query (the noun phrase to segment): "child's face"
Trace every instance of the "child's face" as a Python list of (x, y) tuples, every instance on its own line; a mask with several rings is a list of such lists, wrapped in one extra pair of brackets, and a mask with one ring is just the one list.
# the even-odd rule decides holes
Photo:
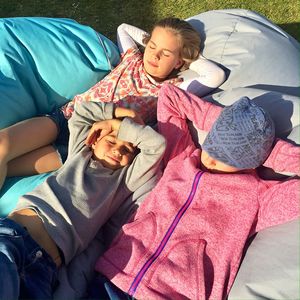
[(211, 157), (206, 151), (202, 150), (201, 155), (201, 162), (202, 168), (212, 173), (233, 173), (241, 171), (242, 170), (235, 167), (233, 167), (222, 162)]
[(93, 157), (102, 163), (102, 165), (113, 170), (115, 170), (125, 166), (131, 163), (134, 157), (136, 152), (136, 148), (131, 143), (122, 141), (116, 138), (115, 134), (110, 134), (103, 137), (94, 144), (92, 146), (93, 152)]
[(167, 78), (172, 71), (181, 67), (183, 63), (183, 61), (180, 56), (181, 48), (179, 39), (169, 30), (159, 27), (155, 27), (151, 35), (151, 38), (147, 44), (145, 50), (143, 59), (145, 71), (155, 79), (158, 81), (161, 81)]

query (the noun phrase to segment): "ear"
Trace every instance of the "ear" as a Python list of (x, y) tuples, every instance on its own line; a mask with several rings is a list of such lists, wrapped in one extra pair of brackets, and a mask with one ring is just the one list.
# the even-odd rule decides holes
[(101, 135), (98, 135), (96, 139), (94, 139), (90, 145), (91, 149), (94, 150), (95, 150), (96, 147), (99, 141), (103, 139), (107, 134), (103, 135), (99, 134)]
[(184, 60), (180, 58), (179, 58), (177, 63), (174, 68), (175, 69), (179, 69), (183, 66), (184, 62)]
[(90, 146), (93, 151), (96, 147), (97, 142), (98, 144), (98, 139), (94, 140), (92, 144)]

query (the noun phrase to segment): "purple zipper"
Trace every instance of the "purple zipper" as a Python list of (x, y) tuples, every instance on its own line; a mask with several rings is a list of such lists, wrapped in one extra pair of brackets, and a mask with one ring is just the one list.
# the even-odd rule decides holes
[(199, 171), (195, 176), (192, 186), (192, 188), (190, 193), (186, 201), (179, 210), (176, 215), (173, 221), (169, 227), (166, 233), (157, 249), (145, 263), (140, 270), (133, 281), (128, 292), (129, 296), (133, 296), (137, 289), (137, 288), (147, 271), (159, 256), (163, 250), (179, 222), (190, 205), (193, 200), (201, 177), (203, 173), (202, 171)]

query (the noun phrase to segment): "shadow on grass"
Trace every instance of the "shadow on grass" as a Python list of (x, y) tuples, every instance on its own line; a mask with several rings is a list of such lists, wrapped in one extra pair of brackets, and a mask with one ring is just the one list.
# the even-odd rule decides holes
[[(125, 1), (115, 0), (66, 0), (62, 1), (58, 0), (48, 0), (46, 5), (44, 0), (0, 0), (0, 18), (13, 17), (40, 16), (45, 17), (70, 18), (89, 26), (116, 42), (116, 28), (122, 23), (126, 23), (134, 25), (143, 29), (149, 31), (154, 23), (159, 19), (165, 16), (161, 12), (154, 9), (155, 1), (151, 0), (130, 0)], [(300, 23), (281, 24), (277, 24), (297, 40), (300, 42)], [(175, 4), (170, 4), (171, 8)]]
[(153, 13), (153, 2), (149, 0), (142, 1), (138, 0), (123, 1), (115, 0), (104, 0), (100, 1), (94, 0), (67, 0), (63, 1), (55, 0), (48, 0), (46, 6), (44, 1), (40, 0), (14, 0), (8, 1), (0, 0), (0, 18), (15, 17), (39, 16), (44, 17), (67, 18), (73, 19), (82, 24), (88, 25), (109, 38), (114, 41), (116, 41), (116, 31), (118, 26), (122, 23), (126, 23), (134, 25), (144, 29), (148, 31), (155, 20), (156, 22), (156, 17)]
[(295, 38), (299, 43), (300, 41), (300, 23), (288, 23), (284, 24), (276, 24), (280, 27), (285, 31)]

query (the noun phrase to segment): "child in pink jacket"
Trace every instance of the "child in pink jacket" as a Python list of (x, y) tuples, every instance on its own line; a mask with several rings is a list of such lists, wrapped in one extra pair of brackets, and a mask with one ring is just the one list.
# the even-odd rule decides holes
[[(94, 287), (94, 292), (104, 298), (123, 299), (124, 295), (140, 299), (226, 299), (239, 267), (247, 240), (259, 230), (297, 218), (299, 214), (299, 179), (292, 179), (281, 182), (274, 180), (262, 180), (255, 169), (262, 164), (276, 171), (288, 171), (299, 175), (299, 148), (280, 140), (274, 144), (274, 125), (268, 114), (246, 97), (223, 109), (171, 85), (164, 85), (160, 92), (158, 104), (159, 130), (167, 140), (166, 165), (163, 176), (155, 188), (138, 209), (131, 222), (127, 223), (106, 253), (97, 260), (96, 269), (101, 274), (96, 281), (98, 285)], [(192, 121), (198, 128), (209, 132), (201, 148), (197, 148), (191, 138), (187, 123), (187, 119)]]

